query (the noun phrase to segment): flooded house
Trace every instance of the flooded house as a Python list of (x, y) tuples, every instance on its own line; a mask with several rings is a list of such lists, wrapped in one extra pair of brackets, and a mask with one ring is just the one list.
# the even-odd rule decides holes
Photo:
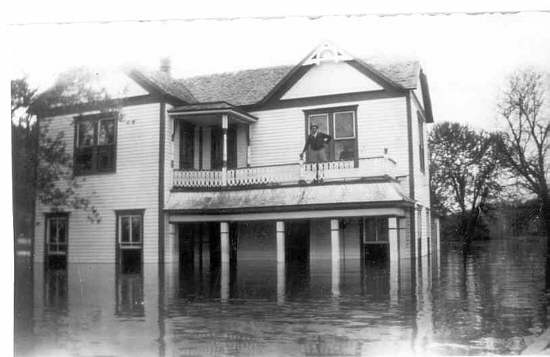
[[(180, 266), (180, 274), (217, 269), (221, 272), (221, 296), (227, 296), (230, 287), (225, 283), (234, 269), (254, 271), (255, 261), (272, 261), (277, 279), (277, 289), (284, 284), (284, 271), (289, 265), (304, 270), (329, 269), (333, 282), (333, 290), (338, 292), (338, 277), (343, 266), (359, 268), (370, 263), (389, 264), (391, 279), (398, 277), (400, 267), (412, 258), (429, 255), (439, 248), (439, 234), (430, 209), (429, 168), (426, 131), (433, 118), (427, 78), (417, 61), (376, 61), (355, 57), (330, 44), (321, 44), (297, 64), (177, 79), (172, 75), (169, 61), (163, 61), (159, 71), (133, 69), (117, 75), (109, 82), (121, 88), (116, 109), (97, 102), (51, 107), (37, 112), (40, 127), (48, 126), (48, 136), (63, 133), (67, 151), (73, 156), (74, 175), (80, 183), (79, 193), (90, 198), (100, 215), (100, 222), (91, 222), (84, 210), (50, 207), (37, 201), (33, 262), (63, 267), (71, 263), (111, 263), (121, 272), (140, 272), (146, 264)], [(325, 160), (315, 160), (309, 148), (300, 156), (313, 125), (330, 138), (324, 149)]]

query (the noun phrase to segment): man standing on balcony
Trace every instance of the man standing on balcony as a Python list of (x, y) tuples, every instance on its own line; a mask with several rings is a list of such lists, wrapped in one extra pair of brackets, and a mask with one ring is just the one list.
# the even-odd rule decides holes
[(318, 131), (318, 125), (311, 125), (311, 132), (307, 139), (302, 152), (300, 155), (300, 159), (303, 159), (303, 154), (307, 151), (308, 147), (311, 149), (311, 153), (310, 162), (323, 162), (327, 161), (326, 151), (325, 149), (326, 145), (332, 140), (331, 136), (326, 134)]

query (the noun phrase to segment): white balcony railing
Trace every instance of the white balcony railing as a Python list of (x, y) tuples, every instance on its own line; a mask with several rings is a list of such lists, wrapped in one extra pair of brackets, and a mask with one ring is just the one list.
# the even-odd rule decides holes
[(341, 161), (317, 163), (303, 163), (250, 167), (224, 171), (189, 171), (175, 170), (173, 176), (173, 186), (177, 188), (204, 188), (227, 187), (284, 185), (303, 183), (317, 183), (335, 181), (343, 181), (359, 179), (369, 177), (387, 176), (395, 178), (395, 161), (387, 157), (380, 156), (360, 159), (356, 168), (354, 161)]

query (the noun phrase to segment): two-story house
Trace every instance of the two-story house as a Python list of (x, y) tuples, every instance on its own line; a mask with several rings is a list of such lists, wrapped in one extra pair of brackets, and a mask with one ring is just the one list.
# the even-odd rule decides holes
[[(37, 202), (34, 253), (34, 262), (48, 261), (115, 263), (122, 267), (154, 263), (206, 264), (224, 267), (232, 262), (250, 259), (272, 259), (280, 264), (293, 261), (313, 263), (327, 259), (337, 274), (342, 257), (362, 263), (378, 257), (393, 262), (428, 254), (437, 244), (432, 240), (426, 126), (433, 122), (427, 79), (417, 62), (375, 62), (354, 57), (331, 45), (323, 44), (316, 48), (298, 64), (179, 79), (171, 78), (169, 64), (165, 61), (159, 72), (133, 70), (126, 72), (127, 90), (117, 111), (105, 111), (101, 103), (54, 107), (38, 112), (39, 123), (48, 123), (50, 136), (63, 131), (67, 148), (74, 157), (74, 174), (81, 183), (81, 193), (88, 196), (101, 215), (100, 223), (91, 223), (83, 210), (54, 210)], [(302, 161), (299, 157), (312, 124), (333, 138), (325, 147), (328, 162), (311, 163), (307, 154)]]

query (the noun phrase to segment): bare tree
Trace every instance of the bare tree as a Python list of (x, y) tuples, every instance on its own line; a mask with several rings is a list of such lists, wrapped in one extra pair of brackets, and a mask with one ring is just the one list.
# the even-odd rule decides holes
[[(506, 128), (500, 139), (500, 150), (502, 154), (503, 163), (510, 169), (512, 174), (520, 179), (520, 185), (537, 196), (540, 206), (540, 214), (543, 219), (547, 234), (550, 234), (550, 192), (547, 179), (549, 169), (547, 159), (550, 146), (550, 114), (544, 102), (547, 91), (544, 74), (531, 69), (524, 69), (513, 74), (509, 77), (507, 85), (503, 92), (503, 96), (499, 104), (498, 109)], [(547, 243), (550, 249), (550, 238)]]

